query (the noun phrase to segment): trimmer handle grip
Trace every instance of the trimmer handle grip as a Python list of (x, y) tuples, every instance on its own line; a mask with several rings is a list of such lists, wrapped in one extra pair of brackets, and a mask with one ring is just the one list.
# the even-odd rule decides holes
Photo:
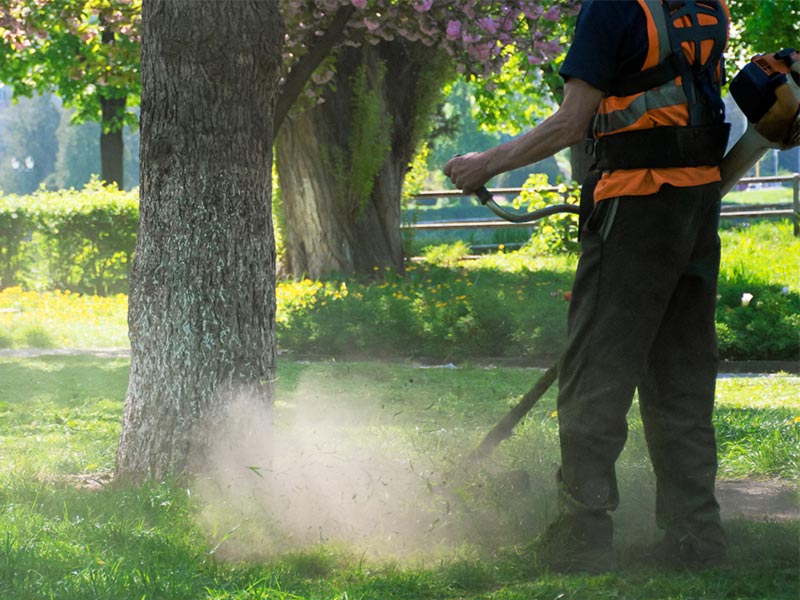
[(481, 186), (480, 188), (475, 191), (475, 194), (480, 201), (484, 206), (489, 202), (493, 200), (493, 196), (485, 186)]

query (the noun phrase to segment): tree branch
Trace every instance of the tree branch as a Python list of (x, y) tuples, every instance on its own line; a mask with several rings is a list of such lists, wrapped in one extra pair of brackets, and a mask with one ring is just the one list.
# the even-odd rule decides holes
[(276, 135), (290, 109), (302, 91), (306, 83), (316, 69), (325, 59), (336, 44), (340, 41), (342, 33), (355, 9), (351, 4), (338, 9), (329, 27), (297, 62), (288, 74), (277, 100), (273, 117), (273, 134)]

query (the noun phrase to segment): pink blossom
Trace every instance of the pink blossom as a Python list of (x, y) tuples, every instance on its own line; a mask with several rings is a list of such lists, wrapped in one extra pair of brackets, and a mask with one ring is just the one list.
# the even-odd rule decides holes
[(357, 8), (361, 9), (365, 9), (366, 8), (367, 0), (351, 0), (352, 5)]
[(430, 10), (434, 0), (420, 0), (414, 3), (414, 9), (418, 12), (426, 12)]
[(560, 18), (560, 11), (558, 6), (554, 5), (546, 12), (542, 16), (543, 19), (553, 22), (558, 22)]
[(446, 33), (449, 40), (455, 40), (459, 38), (461, 34), (461, 23), (458, 21), (452, 20), (448, 22)]
[(492, 35), (496, 34), (498, 26), (496, 22), (489, 16), (478, 19), (478, 25), (487, 32)]
[(542, 7), (538, 5), (533, 6), (527, 5), (523, 8), (523, 13), (525, 17), (532, 20), (536, 20), (542, 15), (543, 11)]

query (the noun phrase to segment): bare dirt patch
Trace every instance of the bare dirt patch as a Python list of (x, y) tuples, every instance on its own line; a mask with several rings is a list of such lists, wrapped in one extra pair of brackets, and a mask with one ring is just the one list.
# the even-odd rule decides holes
[(743, 479), (741, 480), (722, 480), (717, 482), (717, 496), (720, 504), (723, 519), (743, 519), (757, 521), (779, 521), (800, 520), (800, 489), (785, 480), (771, 479), (764, 480), (756, 479)]

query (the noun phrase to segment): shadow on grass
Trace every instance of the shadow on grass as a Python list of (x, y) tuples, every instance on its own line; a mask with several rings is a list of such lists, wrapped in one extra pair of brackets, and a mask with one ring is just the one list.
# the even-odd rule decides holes
[(127, 387), (129, 368), (129, 359), (112, 359), (89, 356), (44, 356), (22, 359), (10, 358), (0, 358), (0, 402), (11, 404), (24, 404), (33, 399), (40, 398), (47, 399), (59, 407), (70, 406), (83, 403), (90, 399), (103, 398), (122, 401)]

